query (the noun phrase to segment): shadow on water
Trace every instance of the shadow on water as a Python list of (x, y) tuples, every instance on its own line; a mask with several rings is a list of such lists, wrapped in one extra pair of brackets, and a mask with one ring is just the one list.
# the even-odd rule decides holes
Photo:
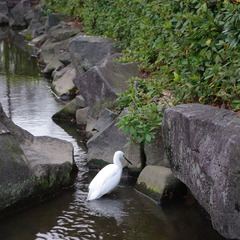
[[(109, 240), (113, 239), (140, 240), (203, 240), (223, 240), (221, 236), (213, 230), (210, 223), (192, 206), (174, 206), (164, 210), (157, 204), (135, 190), (125, 177), (114, 192), (98, 200), (87, 202), (86, 200), (88, 183), (96, 172), (88, 172), (86, 165), (86, 150), (81, 137), (76, 131), (75, 127), (65, 124), (57, 125), (51, 120), (51, 116), (63, 106), (53, 98), (48, 82), (38, 76), (38, 70), (36, 61), (30, 58), (28, 53), (23, 49), (14, 44), (9, 36), (0, 42), (0, 100), (6, 112), (16, 124), (36, 135), (46, 135), (70, 141), (74, 147), (74, 156), (79, 169), (75, 184), (70, 188), (65, 190), (62, 194), (40, 204), (0, 220), (0, 240), (51, 240), (55, 239), (62, 240), (81, 240), (100, 239)], [(0, 31), (0, 39), (3, 34)]]

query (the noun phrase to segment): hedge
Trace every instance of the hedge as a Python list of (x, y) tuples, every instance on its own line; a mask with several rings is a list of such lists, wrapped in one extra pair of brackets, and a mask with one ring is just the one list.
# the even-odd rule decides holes
[[(129, 107), (132, 114), (137, 111), (139, 116), (146, 117), (141, 125), (151, 120), (145, 116), (149, 105), (155, 105), (189, 103), (194, 102), (213, 105), (238, 111), (240, 107), (240, 1), (178, 0), (173, 1), (165, 0), (158, 1), (144, 0), (85, 0), (53, 1), (47, 3), (54, 8), (74, 17), (78, 17), (83, 21), (87, 34), (101, 35), (111, 38), (116, 39), (118, 44), (124, 48), (122, 61), (136, 61), (141, 63), (142, 73), (148, 73), (143, 85), (141, 78), (129, 81), (129, 90), (124, 94), (120, 96), (119, 103), (121, 107)], [(144, 135), (138, 135), (131, 129), (132, 133), (136, 135), (135, 139), (149, 140), (155, 134), (146, 137), (147, 129)], [(170, 92), (171, 98), (165, 98), (164, 90)], [(125, 118), (120, 126), (130, 126)], [(136, 81), (140, 83), (137, 89), (132, 89)], [(149, 133), (154, 132), (154, 122), (149, 129)], [(153, 107), (153, 112), (150, 119), (154, 119), (156, 108)], [(158, 89), (149, 95), (149, 89)], [(140, 99), (141, 104), (136, 103), (136, 98)], [(158, 121), (157, 126), (162, 122)]]

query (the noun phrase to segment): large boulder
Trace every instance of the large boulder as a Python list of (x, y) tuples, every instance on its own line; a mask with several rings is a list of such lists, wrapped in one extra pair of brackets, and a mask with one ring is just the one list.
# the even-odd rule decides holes
[(41, 48), (40, 56), (42, 60), (46, 65), (45, 69), (41, 72), (46, 75), (50, 75), (54, 72), (53, 71), (61, 70), (65, 66), (59, 59), (62, 54), (68, 53), (68, 45), (71, 40), (72, 39), (67, 39), (62, 41), (56, 42), (52, 39), (48, 39), (43, 45)]
[(58, 14), (54, 13), (50, 13), (52, 14), (49, 14), (46, 20), (45, 24), (45, 28), (46, 32), (50, 31), (48, 30), (55, 26), (59, 24), (62, 19), (62, 16)]
[(58, 53), (59, 46), (60, 48), (60, 43), (58, 42), (52, 42), (52, 41), (48, 39), (41, 47), (40, 51), (40, 55), (41, 59), (46, 65), (50, 63), (51, 61), (51, 60), (56, 56), (54, 55)]
[(77, 125), (82, 126), (86, 126), (87, 124), (88, 119), (88, 115), (89, 107), (83, 107), (85, 108), (81, 108), (76, 111), (76, 121)]
[(38, 23), (44, 24), (42, 23), (46, 23), (45, 22), (46, 17), (43, 16), (42, 10), (43, 4), (42, 5), (41, 1), (34, 1), (36, 2), (30, 1), (31, 5), (31, 7), (29, 11), (24, 15), (25, 20), (27, 24), (28, 27), (31, 24), (32, 20), (36, 20), (40, 22)]
[(183, 186), (183, 183), (174, 176), (170, 168), (168, 168), (160, 166), (148, 165), (141, 172), (137, 180), (136, 188), (156, 201), (165, 204), (175, 200), (179, 200), (179, 198), (186, 194), (186, 187)]
[(80, 33), (80, 29), (75, 28), (71, 28), (64, 22), (60, 22), (59, 24), (50, 28), (47, 33), (48, 37), (49, 38), (54, 39), (54, 42), (57, 42), (65, 40), (71, 38)]
[(2, 40), (8, 38), (11, 33), (9, 28), (7, 27), (3, 28), (5, 27), (2, 27), (0, 33), (0, 40)]
[(35, 38), (45, 33), (45, 29), (43, 23), (42, 24), (39, 20), (35, 19), (32, 19), (28, 27), (24, 33), (24, 35), (28, 38), (30, 36), (32, 37), (30, 38)]
[[(64, 178), (68, 179), (72, 170), (74, 162), (73, 161), (73, 146), (69, 142), (54, 138), (45, 136), (40, 137), (34, 137), (33, 141), (29, 144), (25, 144), (21, 145), (25, 155), (34, 174), (37, 178), (37, 180), (44, 181), (50, 178), (48, 183), (51, 188), (53, 184), (54, 185), (58, 184), (57, 181), (61, 182)], [(52, 176), (49, 178), (49, 173)]]
[(55, 71), (60, 71), (64, 66), (64, 64), (59, 61), (58, 56), (53, 56), (55, 57), (51, 59), (51, 60), (46, 66), (42, 72), (43, 75), (48, 76), (52, 76), (52, 73)]
[(88, 70), (87, 72), (74, 79), (73, 81), (80, 93), (84, 98), (86, 102), (90, 107), (94, 107), (94, 111), (96, 115), (106, 108), (110, 108), (115, 106), (116, 104), (117, 93), (123, 93), (127, 88), (127, 83), (128, 79), (138, 74), (138, 66), (136, 63), (132, 63), (124, 64), (116, 62), (114, 59), (116, 57), (115, 55), (105, 59), (97, 65)]
[(6, 2), (1, 2), (0, 0), (0, 25), (4, 25), (9, 23), (9, 19), (8, 17), (9, 13), (8, 10), (8, 6)]
[(81, 96), (78, 96), (72, 100), (65, 105), (65, 106), (52, 116), (52, 119), (57, 120), (73, 121), (75, 121), (76, 116), (76, 112), (78, 109), (82, 109), (86, 107), (86, 104), (84, 100)]
[(187, 104), (178, 106), (165, 110), (163, 122), (163, 130), (165, 143), (172, 170), (175, 176), (188, 186), (193, 194), (199, 202), (211, 216), (213, 227), (226, 238), (233, 238), (240, 239), (240, 177), (240, 115), (231, 111), (198, 104)]
[(0, 13), (5, 14), (3, 15), (8, 16), (8, 5), (6, 1), (0, 1)]
[(27, 27), (27, 22), (25, 18), (26, 14), (30, 11), (31, 7), (31, 2), (28, 0), (23, 0), (19, 2), (18, 3), (18, 4), (11, 9), (10, 14), (10, 25), (11, 27), (20, 28)]
[(53, 138), (47, 137), (34, 137), (33, 135), (14, 124), (5, 114), (0, 103), (0, 166), (0, 217), (10, 213), (10, 212), (26, 206), (27, 204), (32, 202), (33, 200), (38, 201), (43, 198), (52, 196), (61, 190), (63, 186), (68, 186), (72, 179), (72, 173), (75, 168), (75, 165), (73, 157), (73, 146), (68, 142)]
[(76, 86), (73, 84), (73, 80), (76, 76), (76, 72), (74, 67), (70, 65), (66, 67), (61, 69), (61, 70), (56, 72), (54, 76), (52, 84), (53, 88), (58, 95), (67, 94)]
[(116, 119), (116, 118), (118, 115), (110, 110), (109, 109), (105, 109), (102, 114), (96, 122), (94, 126), (93, 125), (93, 130), (102, 131), (110, 124), (111, 124), (114, 119)]
[(79, 35), (75, 37), (74, 38), (69, 45), (69, 49), (74, 67), (76, 68), (77, 74), (78, 75), (82, 74), (91, 68), (104, 59), (110, 56), (115, 53), (116, 53), (115, 42), (113, 40), (106, 38), (95, 36)]
[(123, 130), (118, 128), (115, 124), (120, 120), (116, 119), (111, 122), (108, 126), (98, 133), (93, 136), (87, 143), (88, 151), (88, 162), (94, 165), (102, 162), (108, 163), (112, 163), (114, 153), (119, 150), (123, 151), (125, 155), (134, 165), (127, 165), (134, 171), (140, 171), (143, 167), (142, 156), (142, 152), (140, 146), (136, 144), (132, 143), (127, 145), (129, 136), (124, 135)]
[(29, 196), (29, 190), (34, 184), (34, 180), (32, 176), (33, 174), (29, 167), (29, 163), (23, 151), (8, 129), (0, 122), (0, 150), (1, 148), (0, 162), (1, 166), (0, 171), (0, 212), (19, 201), (26, 196)]
[(46, 65), (45, 69), (41, 72), (45, 75), (51, 75), (56, 73), (56, 71), (59, 71), (64, 67), (70, 64), (71, 60), (69, 50), (69, 44), (73, 38), (73, 36), (79, 33), (81, 31), (78, 29), (73, 29), (69, 28), (66, 24), (62, 23), (49, 29), (47, 34), (48, 40), (42, 45), (41, 49), (41, 53), (40, 55), (42, 60)]
[(0, 25), (5, 25), (9, 23), (9, 18), (4, 14), (0, 12)]
[[(144, 147), (144, 151), (146, 158), (146, 165), (153, 165), (166, 167), (170, 167), (170, 163), (167, 157), (165, 148), (163, 140), (162, 135), (161, 133), (158, 134), (157, 133), (155, 139), (152, 139), (152, 140), (149, 144), (145, 144)], [(162, 131), (158, 131), (160, 132)]]

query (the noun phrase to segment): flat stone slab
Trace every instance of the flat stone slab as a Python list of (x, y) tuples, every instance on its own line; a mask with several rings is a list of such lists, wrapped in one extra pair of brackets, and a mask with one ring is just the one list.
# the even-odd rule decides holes
[[(32, 169), (35, 170), (35, 168), (40, 166), (43, 165), (50, 165), (48, 166), (54, 165), (69, 164), (70, 168), (73, 164), (74, 166), (73, 153), (73, 148), (72, 144), (66, 141), (46, 136), (42, 136), (38, 137), (35, 137), (33, 142), (29, 144), (25, 145), (22, 145), (22, 148), (26, 157), (27, 157), (29, 163)], [(35, 175), (39, 175), (39, 171), (35, 171)]]
[(74, 88), (73, 80), (76, 76), (76, 73), (74, 68), (72, 67), (74, 66), (67, 66), (59, 71), (60, 73), (55, 76), (52, 83), (54, 89), (58, 95), (61, 95), (67, 93)]
[(162, 200), (161, 199), (165, 197), (166, 192), (169, 191), (170, 188), (173, 189), (173, 186), (177, 184), (179, 181), (174, 176), (170, 168), (159, 166), (147, 165), (141, 172), (138, 178), (137, 183), (139, 189), (144, 193), (148, 195), (158, 202)]
[(240, 115), (231, 111), (198, 104), (186, 104), (167, 109), (164, 111), (163, 128), (163, 135), (168, 156), (174, 175), (187, 185), (195, 197), (204, 208), (210, 214), (213, 226), (220, 234), (227, 238), (233, 238), (240, 239), (240, 157)]

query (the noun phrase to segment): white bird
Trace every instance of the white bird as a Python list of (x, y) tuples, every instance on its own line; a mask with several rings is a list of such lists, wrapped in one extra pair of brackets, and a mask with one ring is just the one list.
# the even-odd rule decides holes
[(89, 186), (89, 191), (88, 195), (87, 200), (92, 200), (97, 199), (110, 192), (119, 184), (121, 178), (122, 172), (122, 168), (121, 159), (125, 159), (128, 163), (133, 164), (123, 155), (125, 154), (121, 151), (116, 151), (113, 158), (113, 164), (109, 164), (100, 170), (96, 176), (94, 177)]

